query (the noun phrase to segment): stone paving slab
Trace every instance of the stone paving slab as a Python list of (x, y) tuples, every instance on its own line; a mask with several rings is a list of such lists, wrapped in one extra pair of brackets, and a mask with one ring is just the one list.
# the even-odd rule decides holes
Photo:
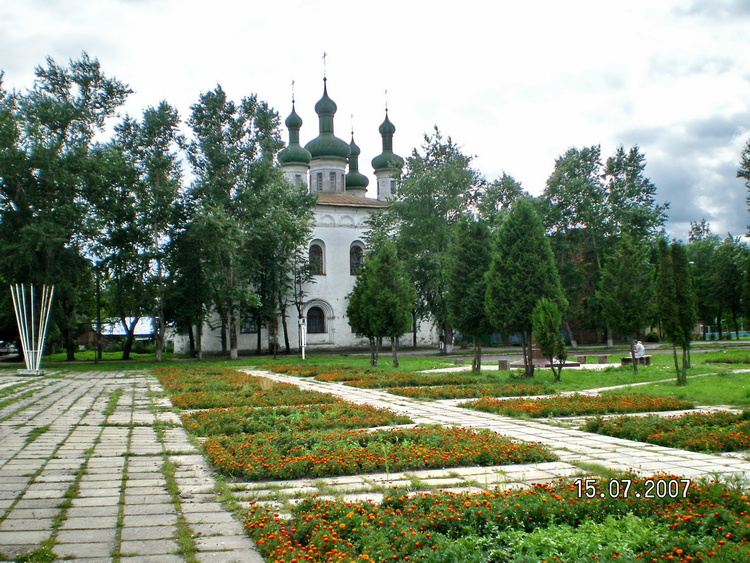
[[(213, 496), (215, 485), (209, 467), (190, 441), (155, 377), (135, 372), (98, 372), (65, 373), (55, 378), (22, 379), (0, 374), (0, 388), (13, 389), (18, 400), (0, 407), (0, 558), (15, 558), (39, 548), (45, 541), (58, 557), (89, 563), (110, 562), (117, 553), (121, 561), (152, 562), (184, 562), (176, 540), (178, 511), (167, 489), (163, 466), (168, 458), (179, 468), (174, 475), (188, 528), (196, 539), (196, 558), (200, 561), (262, 562), (249, 536)], [(121, 393), (113, 414), (106, 411), (114, 392)], [(153, 424), (158, 419), (165, 424), (162, 441)], [(32, 397), (20, 397), (28, 391), (33, 391)]]

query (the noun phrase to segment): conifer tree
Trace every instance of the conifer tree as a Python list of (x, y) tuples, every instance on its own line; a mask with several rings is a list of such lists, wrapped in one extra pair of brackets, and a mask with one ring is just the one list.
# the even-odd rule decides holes
[(494, 236), (490, 268), (486, 275), (487, 289), (485, 300), (486, 313), (494, 329), (504, 334), (520, 333), (523, 347), (526, 376), (533, 377), (534, 368), (531, 358), (530, 333), (532, 328), (532, 312), (539, 299), (547, 298), (565, 307), (565, 300), (550, 244), (541, 221), (529, 200), (522, 198), (515, 202)]
[(473, 349), (472, 371), (477, 372), (481, 371), (481, 335), (489, 331), (489, 323), (484, 305), (486, 290), (486, 282), (485, 275), (489, 268), (491, 258), (489, 230), (483, 221), (466, 220), (457, 224), (449, 251), (447, 274), (448, 291), (446, 296), (450, 323), (465, 336), (473, 337)]
[(648, 259), (648, 248), (644, 245), (636, 244), (628, 234), (623, 234), (614, 253), (605, 264), (598, 292), (606, 322), (609, 329), (618, 335), (630, 337), (630, 351), (634, 372), (637, 372), (633, 342), (639, 332), (650, 320), (654, 304), (654, 277), (653, 268)]
[(398, 257), (393, 243), (385, 242), (378, 249), (367, 255), (358, 273), (354, 288), (349, 297), (347, 312), (349, 323), (353, 330), (358, 336), (368, 338), (371, 349), (371, 365), (377, 365), (378, 347), (378, 340), (386, 336), (391, 339), (393, 362), (393, 367), (398, 367), (397, 339), (408, 330), (411, 322), (411, 311), (416, 297), (416, 293), (406, 274), (404, 266)]

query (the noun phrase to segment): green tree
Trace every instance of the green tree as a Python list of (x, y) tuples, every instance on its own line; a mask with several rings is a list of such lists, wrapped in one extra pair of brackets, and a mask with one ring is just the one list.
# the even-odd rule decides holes
[[(663, 238), (659, 243), (659, 266), (656, 289), (657, 312), (663, 333), (672, 344), (674, 361), (678, 385), (683, 385), (687, 383), (688, 352), (691, 340), (691, 334), (695, 319), (695, 298), (692, 292), (692, 277), (690, 273), (684, 248), (675, 242), (671, 248)], [(677, 346), (682, 347), (683, 357), (682, 368), (678, 363)]]
[(80, 324), (91, 320), (91, 311), (85, 310), (85, 303), (92, 303), (93, 287), (92, 264), (85, 256), (94, 232), (88, 187), (92, 163), (91, 156), (95, 135), (101, 132), (130, 92), (126, 85), (103, 74), (99, 61), (84, 53), (65, 68), (48, 56), (45, 66), (36, 67), (36, 82), (25, 94), (0, 92), (0, 239), (3, 243), (3, 252), (0, 258), (0, 275), (7, 284), (17, 282), (55, 285), (55, 299), (51, 322), (62, 336), (68, 359), (74, 359), (76, 333)]
[(742, 152), (739, 166), (737, 172), (737, 177), (745, 180), (745, 185), (748, 192), (746, 199), (749, 210), (750, 208), (750, 138), (745, 145)]
[(179, 132), (180, 119), (177, 110), (164, 101), (155, 108), (151, 107), (146, 109), (140, 122), (127, 116), (116, 129), (116, 142), (135, 172), (133, 187), (133, 228), (139, 235), (133, 258), (142, 264), (142, 285), (138, 290), (142, 293), (144, 301), (142, 311), (152, 319), (157, 361), (162, 361), (166, 326), (166, 300), (167, 284), (166, 257), (168, 242), (177, 222), (177, 206), (181, 184), (181, 172), (178, 149), (183, 139)]
[(406, 171), (400, 183), (397, 194), (387, 213), (393, 216), (392, 224), (396, 225), (398, 233), (397, 240), (399, 255), (408, 259), (410, 276), (418, 294), (416, 314), (418, 318), (432, 318), (449, 344), (452, 331), (449, 319), (446, 296), (448, 291), (447, 273), (448, 249), (454, 225), (462, 214), (468, 211), (479, 187), (483, 182), (477, 172), (470, 167), (471, 161), (450, 138), (444, 138), (436, 127), (433, 136), (426, 136), (421, 153), (415, 149), (407, 160)]
[(532, 313), (532, 324), (535, 341), (539, 348), (542, 355), (549, 361), (553, 374), (555, 383), (560, 381), (562, 368), (567, 357), (567, 352), (564, 340), (560, 332), (560, 328), (562, 321), (562, 314), (557, 303), (543, 297), (537, 303)]
[(638, 332), (644, 328), (652, 318), (654, 303), (654, 271), (649, 259), (648, 247), (643, 244), (637, 244), (629, 235), (623, 234), (613, 254), (608, 260), (603, 271), (599, 289), (599, 296), (608, 328), (616, 334), (629, 336), (631, 343), (630, 349), (634, 372), (638, 372), (633, 344)]
[(718, 295), (718, 267), (717, 263), (718, 249), (721, 244), (721, 240), (719, 236), (711, 232), (710, 226), (704, 219), (700, 222), (692, 222), (688, 238), (687, 253), (693, 275), (693, 283), (695, 292), (698, 297), (696, 305), (698, 318), (706, 325), (714, 325), (720, 314), (720, 309)]
[(494, 235), (490, 268), (486, 275), (487, 288), (485, 303), (487, 315), (494, 329), (504, 334), (521, 333), (526, 375), (531, 378), (535, 370), (531, 356), (530, 335), (532, 328), (532, 312), (540, 298), (547, 298), (564, 307), (565, 300), (549, 241), (545, 235), (542, 223), (531, 202), (523, 198), (516, 201)]
[(447, 276), (448, 289), (446, 298), (448, 307), (449, 319), (452, 325), (465, 336), (470, 336), (473, 341), (473, 350), (472, 371), (477, 372), (481, 371), (481, 335), (490, 331), (485, 308), (486, 282), (485, 275), (489, 268), (491, 258), (489, 230), (484, 221), (468, 219), (457, 223), (453, 240), (448, 249)]
[(399, 260), (394, 244), (386, 242), (373, 252), (368, 254), (359, 272), (347, 306), (347, 315), (351, 328), (358, 336), (368, 338), (371, 351), (371, 365), (377, 365), (379, 339), (386, 337), (391, 338), (393, 366), (398, 368), (397, 339), (407, 331), (411, 322), (411, 312), (416, 293), (405, 271), (405, 265)]
[(714, 264), (716, 269), (716, 285), (714, 289), (718, 304), (717, 321), (719, 328), (719, 339), (723, 336), (722, 326), (725, 315), (731, 317), (736, 337), (739, 341), (739, 325), (738, 318), (742, 310), (742, 298), (744, 265), (748, 255), (746, 246), (742, 244), (729, 234), (717, 248)]
[(194, 137), (188, 144), (188, 159), (196, 176), (188, 194), (196, 206), (195, 223), (199, 231), (206, 229), (204, 238), (207, 251), (200, 256), (206, 282), (213, 292), (213, 303), (221, 321), (223, 349), (228, 346), (230, 359), (238, 358), (238, 327), (241, 312), (258, 307), (260, 302), (251, 281), (259, 270), (258, 256), (253, 250), (253, 231), (257, 226), (254, 221), (273, 201), (264, 197), (268, 185), (279, 180), (274, 164), (275, 155), (281, 147), (278, 116), (255, 96), (244, 97), (238, 105), (228, 99), (220, 85), (213, 90), (201, 95), (198, 102), (192, 106), (188, 122)]
[(572, 335), (574, 329), (599, 329), (603, 321), (601, 305), (596, 297), (605, 257), (610, 254), (620, 235), (625, 231), (640, 244), (653, 239), (664, 224), (667, 204), (657, 204), (655, 199), (656, 187), (645, 175), (645, 158), (637, 146), (626, 150), (619, 146), (614, 155), (603, 162), (600, 146), (593, 146), (580, 149), (572, 148), (555, 161), (555, 168), (548, 181), (541, 203), (546, 226), (552, 237), (553, 250), (558, 259), (569, 306), (564, 313), (564, 323)]

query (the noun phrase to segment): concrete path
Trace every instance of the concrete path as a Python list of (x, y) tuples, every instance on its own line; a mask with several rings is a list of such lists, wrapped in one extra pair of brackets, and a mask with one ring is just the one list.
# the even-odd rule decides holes
[(383, 486), (411, 486), (428, 489), (436, 487), (463, 490), (501, 486), (516, 486), (587, 474), (578, 464), (590, 464), (616, 470), (633, 470), (645, 476), (662, 473), (693, 479), (721, 474), (750, 478), (750, 461), (735, 455), (708, 455), (583, 432), (576, 429), (537, 421), (516, 419), (459, 408), (456, 400), (436, 401), (419, 401), (390, 394), (382, 390), (352, 388), (339, 383), (330, 383), (254, 370), (250, 372), (297, 385), (302, 388), (330, 393), (350, 401), (388, 409), (410, 416), (416, 423), (454, 425), (490, 429), (511, 438), (547, 444), (560, 458), (559, 462), (521, 466), (506, 466), (414, 472), (388, 475), (384, 474), (342, 478), (277, 482), (271, 490), (266, 484), (246, 484), (238, 489), (244, 491), (246, 499), (267, 497), (299, 498), (298, 490), (305, 495), (313, 493), (351, 500), (366, 499), (377, 500), (382, 496)]
[(46, 546), (60, 558), (84, 562), (134, 561), (143, 562), (181, 562), (180, 538), (193, 538), (197, 561), (254, 563), (263, 561), (240, 525), (214, 498), (214, 483), (207, 464), (188, 439), (155, 377), (134, 372), (85, 372), (36, 378), (0, 375), (0, 559), (11, 559)]

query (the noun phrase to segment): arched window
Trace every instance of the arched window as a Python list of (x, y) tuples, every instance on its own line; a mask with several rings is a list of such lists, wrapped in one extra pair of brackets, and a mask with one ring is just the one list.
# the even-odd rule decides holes
[(364, 253), (363, 248), (360, 243), (356, 242), (351, 244), (350, 251), (350, 275), (357, 275), (360, 268), (362, 266)]
[(309, 253), (310, 273), (313, 275), (324, 275), (324, 254), (322, 245), (318, 243), (313, 243), (310, 247)]
[(326, 333), (325, 312), (319, 307), (311, 307), (307, 313), (307, 333), (314, 334)]

